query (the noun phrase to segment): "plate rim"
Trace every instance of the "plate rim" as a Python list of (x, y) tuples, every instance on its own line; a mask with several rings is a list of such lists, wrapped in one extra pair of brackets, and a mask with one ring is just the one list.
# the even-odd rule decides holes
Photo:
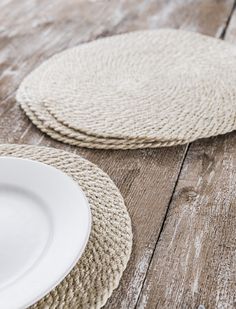
[(83, 254), (88, 243), (91, 232), (92, 226), (92, 214), (90, 205), (86, 196), (80, 185), (69, 175), (65, 172), (49, 164), (36, 160), (25, 158), (23, 158), (12, 155), (13, 156), (0, 156), (0, 162), (5, 160), (16, 161), (22, 161), (27, 162), (38, 165), (38, 166), (42, 165), (47, 168), (53, 170), (67, 178), (71, 183), (76, 185), (81, 195), (84, 200), (86, 207), (88, 219), (87, 224), (88, 224), (88, 228), (81, 247), (78, 251), (75, 257), (71, 260), (70, 265), (65, 269), (63, 273), (61, 273), (53, 283), (45, 289), (45, 291), (35, 297), (31, 300), (29, 300), (23, 304), (17, 305), (17, 309), (24, 309), (29, 307), (36, 303), (49, 293), (59, 285), (71, 271), (75, 266)]

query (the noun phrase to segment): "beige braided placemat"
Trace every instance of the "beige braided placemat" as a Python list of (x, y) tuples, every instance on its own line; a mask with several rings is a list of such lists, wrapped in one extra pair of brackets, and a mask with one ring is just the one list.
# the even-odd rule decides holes
[[(92, 136), (88, 136), (84, 134), (67, 127), (62, 124), (56, 122), (56, 120), (46, 110), (42, 108), (42, 105), (34, 105), (36, 108), (31, 108), (31, 105), (24, 102), (22, 102), (21, 105), (27, 115), (31, 120), (40, 130), (56, 140), (76, 146), (91, 148), (102, 149), (131, 149), (148, 148), (165, 147), (185, 143), (185, 141), (159, 142), (145, 142), (139, 141), (136, 143), (132, 140), (110, 139), (112, 140)], [(81, 140), (80, 141), (79, 136), (81, 136)]]
[(129, 259), (131, 251), (132, 239), (131, 221), (119, 191), (110, 178), (96, 166), (88, 161), (76, 155), (67, 152), (45, 147), (14, 145), (0, 145), (0, 156), (11, 156), (32, 159), (51, 165), (61, 170), (70, 176), (81, 186), (87, 197), (91, 208), (93, 221), (91, 235), (86, 250), (77, 264), (66, 278), (49, 294), (36, 304), (32, 306), (32, 309), (58, 309), (99, 308), (104, 305), (114, 289), (118, 286), (120, 279)]
[(154, 140), (158, 142), (191, 141), (196, 139), (225, 133), (235, 129), (235, 102), (236, 92), (235, 88), (236, 74), (234, 67), (236, 60), (236, 47), (219, 40), (194, 33), (177, 30), (150, 30), (134, 32), (102, 39), (70, 49), (56, 55), (44, 63), (24, 80), (17, 94), (18, 101), (43, 102), (52, 115), (60, 122), (69, 127), (89, 135), (110, 138), (132, 139), (136, 142), (140, 140), (149, 142)]

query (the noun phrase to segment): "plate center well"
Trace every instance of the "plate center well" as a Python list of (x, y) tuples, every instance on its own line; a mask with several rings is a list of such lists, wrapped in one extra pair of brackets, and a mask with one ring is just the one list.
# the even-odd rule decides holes
[(2, 184), (0, 184), (0, 290), (17, 280), (29, 270), (37, 261), (41, 257), (49, 242), (52, 229), (52, 225), (50, 213), (47, 210), (46, 206), (42, 200), (31, 192), (22, 189), (18, 187)]

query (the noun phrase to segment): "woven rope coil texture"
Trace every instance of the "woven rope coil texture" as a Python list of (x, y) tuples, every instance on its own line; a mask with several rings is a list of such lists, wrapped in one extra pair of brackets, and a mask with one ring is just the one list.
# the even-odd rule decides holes
[(91, 235), (86, 250), (77, 264), (66, 278), (51, 292), (36, 304), (31, 307), (33, 309), (43, 309), (47, 308), (54, 309), (100, 308), (104, 305), (114, 289), (118, 286), (120, 279), (130, 257), (132, 242), (132, 235), (131, 222), (122, 197), (117, 188), (108, 176), (96, 166), (88, 161), (76, 155), (64, 151), (43, 147), (15, 145), (0, 145), (0, 156), (11, 156), (36, 160), (54, 166), (73, 178), (81, 187), (85, 193), (89, 202), (91, 208), (93, 221)]

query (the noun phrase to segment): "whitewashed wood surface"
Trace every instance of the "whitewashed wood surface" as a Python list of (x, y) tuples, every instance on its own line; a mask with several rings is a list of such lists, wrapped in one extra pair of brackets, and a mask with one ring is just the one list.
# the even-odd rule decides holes
[(128, 1), (42, 0), (1, 0), (0, 5), (0, 143), (33, 144), (51, 146), (77, 153), (97, 164), (110, 175), (121, 191), (132, 219), (134, 235), (134, 244), (132, 257), (119, 287), (113, 294), (105, 307), (111, 309), (122, 308), (127, 309), (140, 308), (187, 308), (236, 308), (236, 137), (236, 133), (195, 142), (190, 145), (160, 149), (128, 151), (113, 151), (91, 150), (71, 147), (55, 141), (44, 135), (30, 123), (15, 100), (15, 92), (25, 75), (50, 56), (69, 47), (101, 37), (141, 29), (155, 29), (164, 27), (179, 28), (206, 34), (236, 43), (236, 21), (235, 0), (132, 0)]

